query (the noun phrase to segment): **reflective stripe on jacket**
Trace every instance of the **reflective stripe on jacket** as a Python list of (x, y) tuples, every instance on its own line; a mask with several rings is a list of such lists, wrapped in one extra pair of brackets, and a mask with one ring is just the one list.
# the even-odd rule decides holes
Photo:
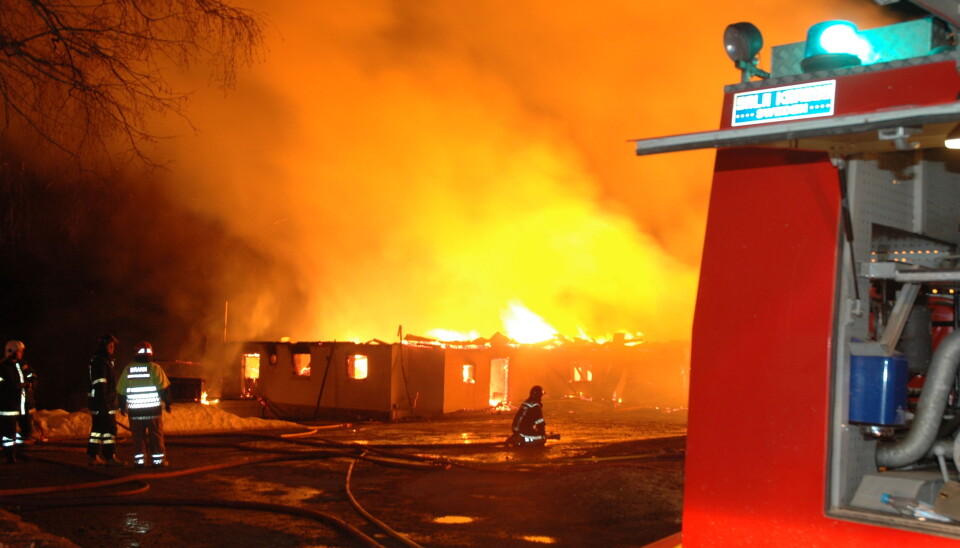
[(17, 416), (26, 413), (26, 396), (24, 388), (24, 376), (19, 362), (12, 355), (0, 361), (0, 416)]
[(129, 364), (123, 372), (118, 382), (117, 387), (119, 394), (125, 398), (127, 410), (131, 419), (149, 419), (161, 416), (164, 391), (169, 387), (170, 383), (163, 369), (157, 363), (136, 361)]
[(89, 380), (88, 407), (92, 412), (111, 412), (117, 409), (117, 389), (116, 385), (114, 360), (112, 356), (101, 353), (91, 358), (88, 367)]
[(517, 433), (524, 437), (525, 441), (532, 441), (541, 439), (545, 439), (543, 433), (545, 429), (545, 422), (543, 417), (541, 404), (528, 399), (522, 403), (514, 418), (512, 425), (513, 432)]

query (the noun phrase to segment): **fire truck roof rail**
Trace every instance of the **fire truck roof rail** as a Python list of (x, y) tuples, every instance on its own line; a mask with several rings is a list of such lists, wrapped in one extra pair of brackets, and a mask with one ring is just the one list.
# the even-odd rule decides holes
[[(838, 142), (806, 143), (802, 146), (796, 140), (866, 133), (900, 127), (917, 127), (934, 124), (955, 123), (960, 121), (960, 101), (928, 106), (903, 108), (884, 111), (751, 126), (644, 139), (634, 140), (637, 156), (698, 149), (759, 145), (814, 149), (821, 147), (830, 150), (834, 147), (840, 148)], [(936, 146), (942, 146), (944, 132)], [(871, 141), (879, 141), (879, 136), (874, 136)]]

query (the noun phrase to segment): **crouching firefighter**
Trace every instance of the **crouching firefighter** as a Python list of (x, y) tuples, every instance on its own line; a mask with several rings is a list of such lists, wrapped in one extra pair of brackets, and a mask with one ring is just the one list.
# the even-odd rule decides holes
[(165, 407), (167, 412), (171, 412), (170, 383), (163, 369), (156, 363), (151, 361), (153, 354), (152, 345), (146, 341), (136, 344), (134, 361), (127, 365), (120, 377), (117, 385), (120, 414), (129, 416), (130, 429), (132, 434), (134, 461), (135, 467), (143, 467), (147, 459), (147, 452), (149, 448), (149, 461), (154, 466), (166, 466), (164, 436), (162, 421), (162, 408)]
[(544, 446), (547, 437), (541, 402), (544, 392), (542, 386), (536, 385), (531, 388), (529, 398), (523, 402), (515, 415), (512, 424), (512, 434), (507, 440), (507, 444), (520, 447), (525, 446)]

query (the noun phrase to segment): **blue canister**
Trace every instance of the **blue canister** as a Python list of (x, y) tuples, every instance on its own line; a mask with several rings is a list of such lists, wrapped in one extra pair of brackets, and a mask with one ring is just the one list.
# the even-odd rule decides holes
[(849, 422), (888, 426), (904, 425), (907, 406), (907, 385), (909, 380), (908, 361), (904, 355), (896, 352), (886, 356), (878, 342), (853, 342), (851, 349)]

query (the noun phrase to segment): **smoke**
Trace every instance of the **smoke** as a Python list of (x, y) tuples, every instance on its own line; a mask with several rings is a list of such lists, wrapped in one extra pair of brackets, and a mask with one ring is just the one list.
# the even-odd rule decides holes
[(392, 339), (401, 324), (408, 334), (443, 329), (487, 335), (503, 329), (499, 317), (512, 302), (520, 302), (563, 334), (601, 336), (615, 331), (644, 332), (652, 341), (689, 339), (714, 153), (694, 152), (637, 159), (628, 139), (717, 128), (724, 85), (740, 81), (721, 45), (726, 24), (749, 19), (766, 34), (761, 66), (769, 69), (769, 45), (803, 41), (807, 26), (826, 18), (850, 18), (865, 28), (881, 23), (879, 9), (866, 1), (822, 1), (791, 4), (750, 1), (731, 7), (713, 2), (661, 3), (609, 0), (586, 4), (529, 0), (450, 1), (326, 0), (319, 2), (248, 2), (270, 20), (266, 60), (246, 73), (226, 96), (197, 80), (190, 113), (196, 134), (168, 119), (159, 126), (174, 136), (159, 151), (172, 167), (158, 178), (175, 203), (221, 227), (267, 265), (238, 263), (211, 275), (229, 303), (231, 339), (291, 337), (299, 340)]

